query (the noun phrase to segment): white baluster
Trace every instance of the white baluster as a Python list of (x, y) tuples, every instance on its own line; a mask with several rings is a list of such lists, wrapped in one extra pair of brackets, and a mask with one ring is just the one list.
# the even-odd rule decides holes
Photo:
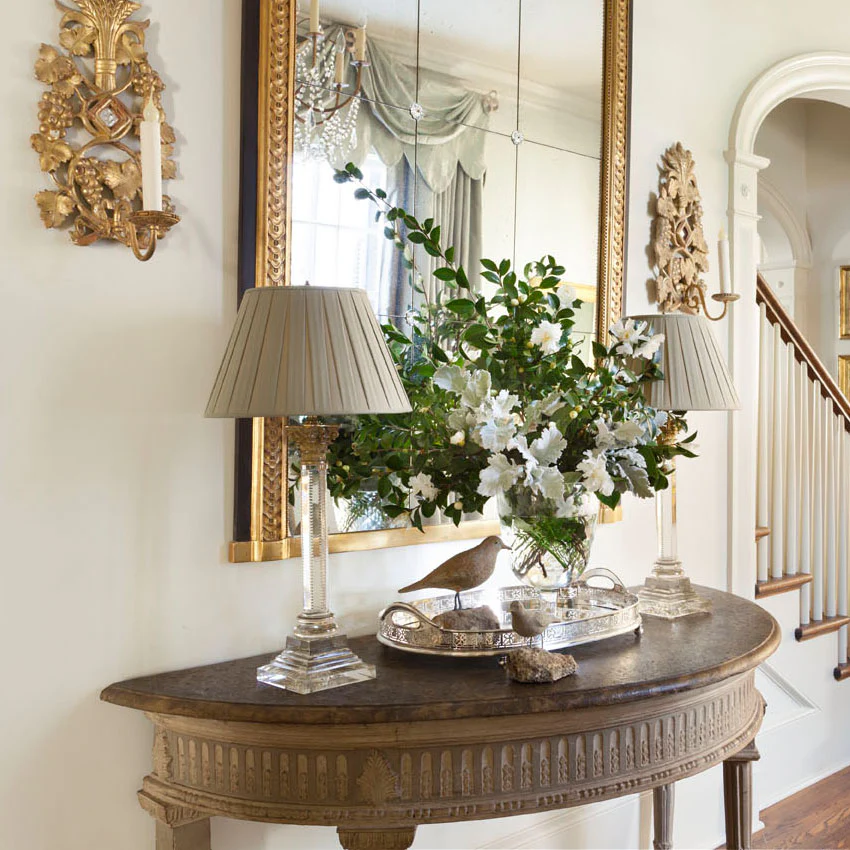
[(775, 324), (773, 343), (773, 381), (772, 404), (773, 420), (771, 457), (772, 461), (771, 512), (771, 578), (780, 579), (784, 572), (784, 505), (783, 468), (785, 458), (783, 440), (785, 433), (783, 422), (785, 408), (782, 403), (783, 397), (783, 384), (785, 360), (780, 328)]
[[(850, 454), (850, 437), (845, 429), (843, 421), (839, 419), (838, 430), (838, 444), (840, 448), (837, 467), (839, 484), (839, 505), (838, 520), (839, 532), (838, 581), (838, 615), (844, 616), (848, 615), (848, 571), (850, 567), (848, 563), (848, 522), (850, 522), (850, 495), (848, 481), (848, 458)], [(848, 627), (844, 626), (839, 630), (838, 641), (838, 664), (846, 664), (848, 659)]]
[(786, 391), (787, 402), (785, 423), (786, 427), (785, 500), (785, 574), (795, 574), (799, 572), (798, 532), (800, 499), (797, 484), (797, 467), (798, 463), (797, 450), (797, 420), (796, 363), (794, 344), (787, 344)]
[(816, 381), (813, 388), (813, 406), (814, 410), (813, 425), (812, 501), (813, 505), (812, 518), (812, 570), (813, 578), (811, 594), (811, 619), (817, 622), (823, 618), (824, 589), (824, 562), (823, 469), (823, 407), (820, 384)]
[[(762, 528), (769, 526), (770, 518), (769, 491), (770, 391), (770, 362), (769, 347), (772, 340), (772, 330), (766, 316), (766, 305), (760, 304), (760, 368), (758, 426), (757, 502), (757, 525)], [(762, 538), (757, 545), (758, 582), (768, 581), (770, 556), (770, 542), (768, 538)]]
[(830, 401), (824, 399), (825, 451), (823, 461), (825, 480), (825, 507), (826, 592), (826, 617), (835, 617), (837, 612), (837, 589), (836, 512), (837, 508), (836, 489), (835, 415)]
[[(800, 573), (811, 574), (812, 569), (811, 560), (812, 539), (811, 534), (812, 512), (812, 469), (813, 459), (812, 444), (814, 432), (812, 425), (813, 406), (811, 403), (812, 385), (808, 375), (806, 364), (802, 362), (800, 372), (801, 398), (801, 415), (800, 450), (801, 464), (800, 470), (801, 510), (800, 543)], [(806, 625), (810, 622), (811, 586), (807, 584), (801, 587), (800, 600), (800, 625)]]

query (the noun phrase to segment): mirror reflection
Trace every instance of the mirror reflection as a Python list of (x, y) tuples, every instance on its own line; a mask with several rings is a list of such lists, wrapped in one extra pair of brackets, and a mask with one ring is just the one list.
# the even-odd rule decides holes
[[(352, 161), (363, 172), (365, 185), (386, 189), (390, 202), (441, 225), (443, 246), (453, 245), (474, 286), (487, 286), (478, 279), (481, 258), (509, 258), (518, 266), (552, 253), (566, 269), (565, 277), (585, 301), (576, 329), (585, 336), (588, 355), (594, 331), (596, 311), (604, 0), (467, 0), (302, 0), (298, 16), (291, 250), (291, 283), (365, 288), (380, 319), (408, 333), (405, 316), (417, 302), (410, 275), (393, 243), (386, 239), (370, 205), (354, 198), (352, 187), (333, 182), (333, 171)], [(335, 507), (335, 532), (372, 530), (395, 526), (381, 511), (377, 489)], [(433, 294), (441, 284), (430, 273), (433, 261), (417, 251), (416, 263), (422, 286)], [(298, 534), (297, 505), (290, 519), (291, 532)]]

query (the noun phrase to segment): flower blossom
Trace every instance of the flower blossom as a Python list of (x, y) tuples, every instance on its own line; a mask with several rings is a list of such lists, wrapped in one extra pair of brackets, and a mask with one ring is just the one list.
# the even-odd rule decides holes
[(549, 355), (557, 353), (561, 348), (561, 339), (563, 332), (562, 327), (558, 324), (544, 320), (532, 331), (531, 338), (532, 344), (538, 346), (545, 355)]
[(431, 476), (424, 473), (420, 473), (411, 477), (409, 481), (410, 495), (413, 499), (421, 496), (425, 501), (433, 501), (438, 497), (439, 493), (438, 489), (434, 486)]
[(514, 485), (520, 476), (522, 470), (514, 462), (509, 460), (504, 454), (500, 453), (491, 456), (488, 460), (488, 467), (481, 471), (479, 475), (479, 484), (477, 490), (479, 494), (488, 498), (501, 495)]
[(463, 392), (469, 379), (469, 372), (458, 366), (448, 366), (444, 365), (439, 367), (434, 374), (433, 381), (436, 386), (459, 395)]
[(507, 419), (489, 421), (478, 429), (476, 442), (488, 451), (500, 452), (507, 448), (516, 433), (516, 426), (512, 417)]
[(604, 453), (596, 456), (590, 451), (585, 453), (586, 459), (578, 464), (577, 469), (582, 473), (584, 486), (589, 492), (600, 493), (605, 496), (610, 496), (614, 489), (614, 483), (607, 470), (607, 459)]
[(635, 356), (644, 358), (650, 360), (654, 358), (661, 346), (665, 340), (665, 334), (654, 334), (645, 342), (636, 347), (634, 351)]
[(616, 352), (622, 355), (633, 355), (635, 352), (635, 346), (648, 341), (644, 334), (647, 327), (647, 323), (643, 321), (639, 322), (631, 319), (626, 318), (621, 320), (611, 327), (610, 333), (619, 344), (616, 346)]
[(615, 425), (614, 432), (617, 441), (624, 444), (633, 446), (644, 434), (644, 430), (642, 426), (630, 420), (626, 420)]

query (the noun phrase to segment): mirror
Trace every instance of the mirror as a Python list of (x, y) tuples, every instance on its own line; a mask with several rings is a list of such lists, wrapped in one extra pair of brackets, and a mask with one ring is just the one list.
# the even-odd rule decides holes
[[(380, 319), (405, 330), (408, 312), (418, 304), (411, 277), (368, 204), (354, 199), (352, 186), (335, 184), (333, 171), (352, 161), (362, 170), (367, 187), (385, 189), (391, 200), (422, 220), (432, 216), (476, 285), (481, 258), (510, 259), (519, 267), (546, 254), (554, 254), (585, 303), (578, 325), (588, 358), (593, 338), (619, 316), (624, 258), (629, 7), (625, 0), (467, 0), (301, 0), (301, 6), (245, 0), (244, 123), (241, 287), (291, 283), (365, 288)], [(256, 560), (297, 553), (298, 514), (286, 509), (283, 434), (279, 421), (240, 422), (238, 436), (235, 560)], [(332, 551), (491, 534), (494, 527), (478, 516), (459, 526), (429, 528), (424, 536), (382, 516), (378, 496), (369, 493), (336, 508)], [(442, 285), (430, 275), (429, 258), (416, 253), (416, 271), (429, 291)]]

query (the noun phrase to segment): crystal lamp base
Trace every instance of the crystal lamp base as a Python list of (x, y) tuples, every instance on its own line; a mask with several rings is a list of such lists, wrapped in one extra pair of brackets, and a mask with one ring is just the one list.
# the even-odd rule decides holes
[(699, 597), (692, 587), (689, 578), (680, 572), (665, 575), (658, 572), (646, 579), (644, 587), (638, 592), (640, 614), (669, 619), (676, 619), (694, 614), (711, 612), (712, 605), (710, 601)]
[(262, 683), (300, 694), (309, 694), (376, 678), (375, 668), (365, 663), (349, 649), (344, 635), (313, 637), (289, 636), (283, 652), (267, 665), (258, 668), (257, 680)]

